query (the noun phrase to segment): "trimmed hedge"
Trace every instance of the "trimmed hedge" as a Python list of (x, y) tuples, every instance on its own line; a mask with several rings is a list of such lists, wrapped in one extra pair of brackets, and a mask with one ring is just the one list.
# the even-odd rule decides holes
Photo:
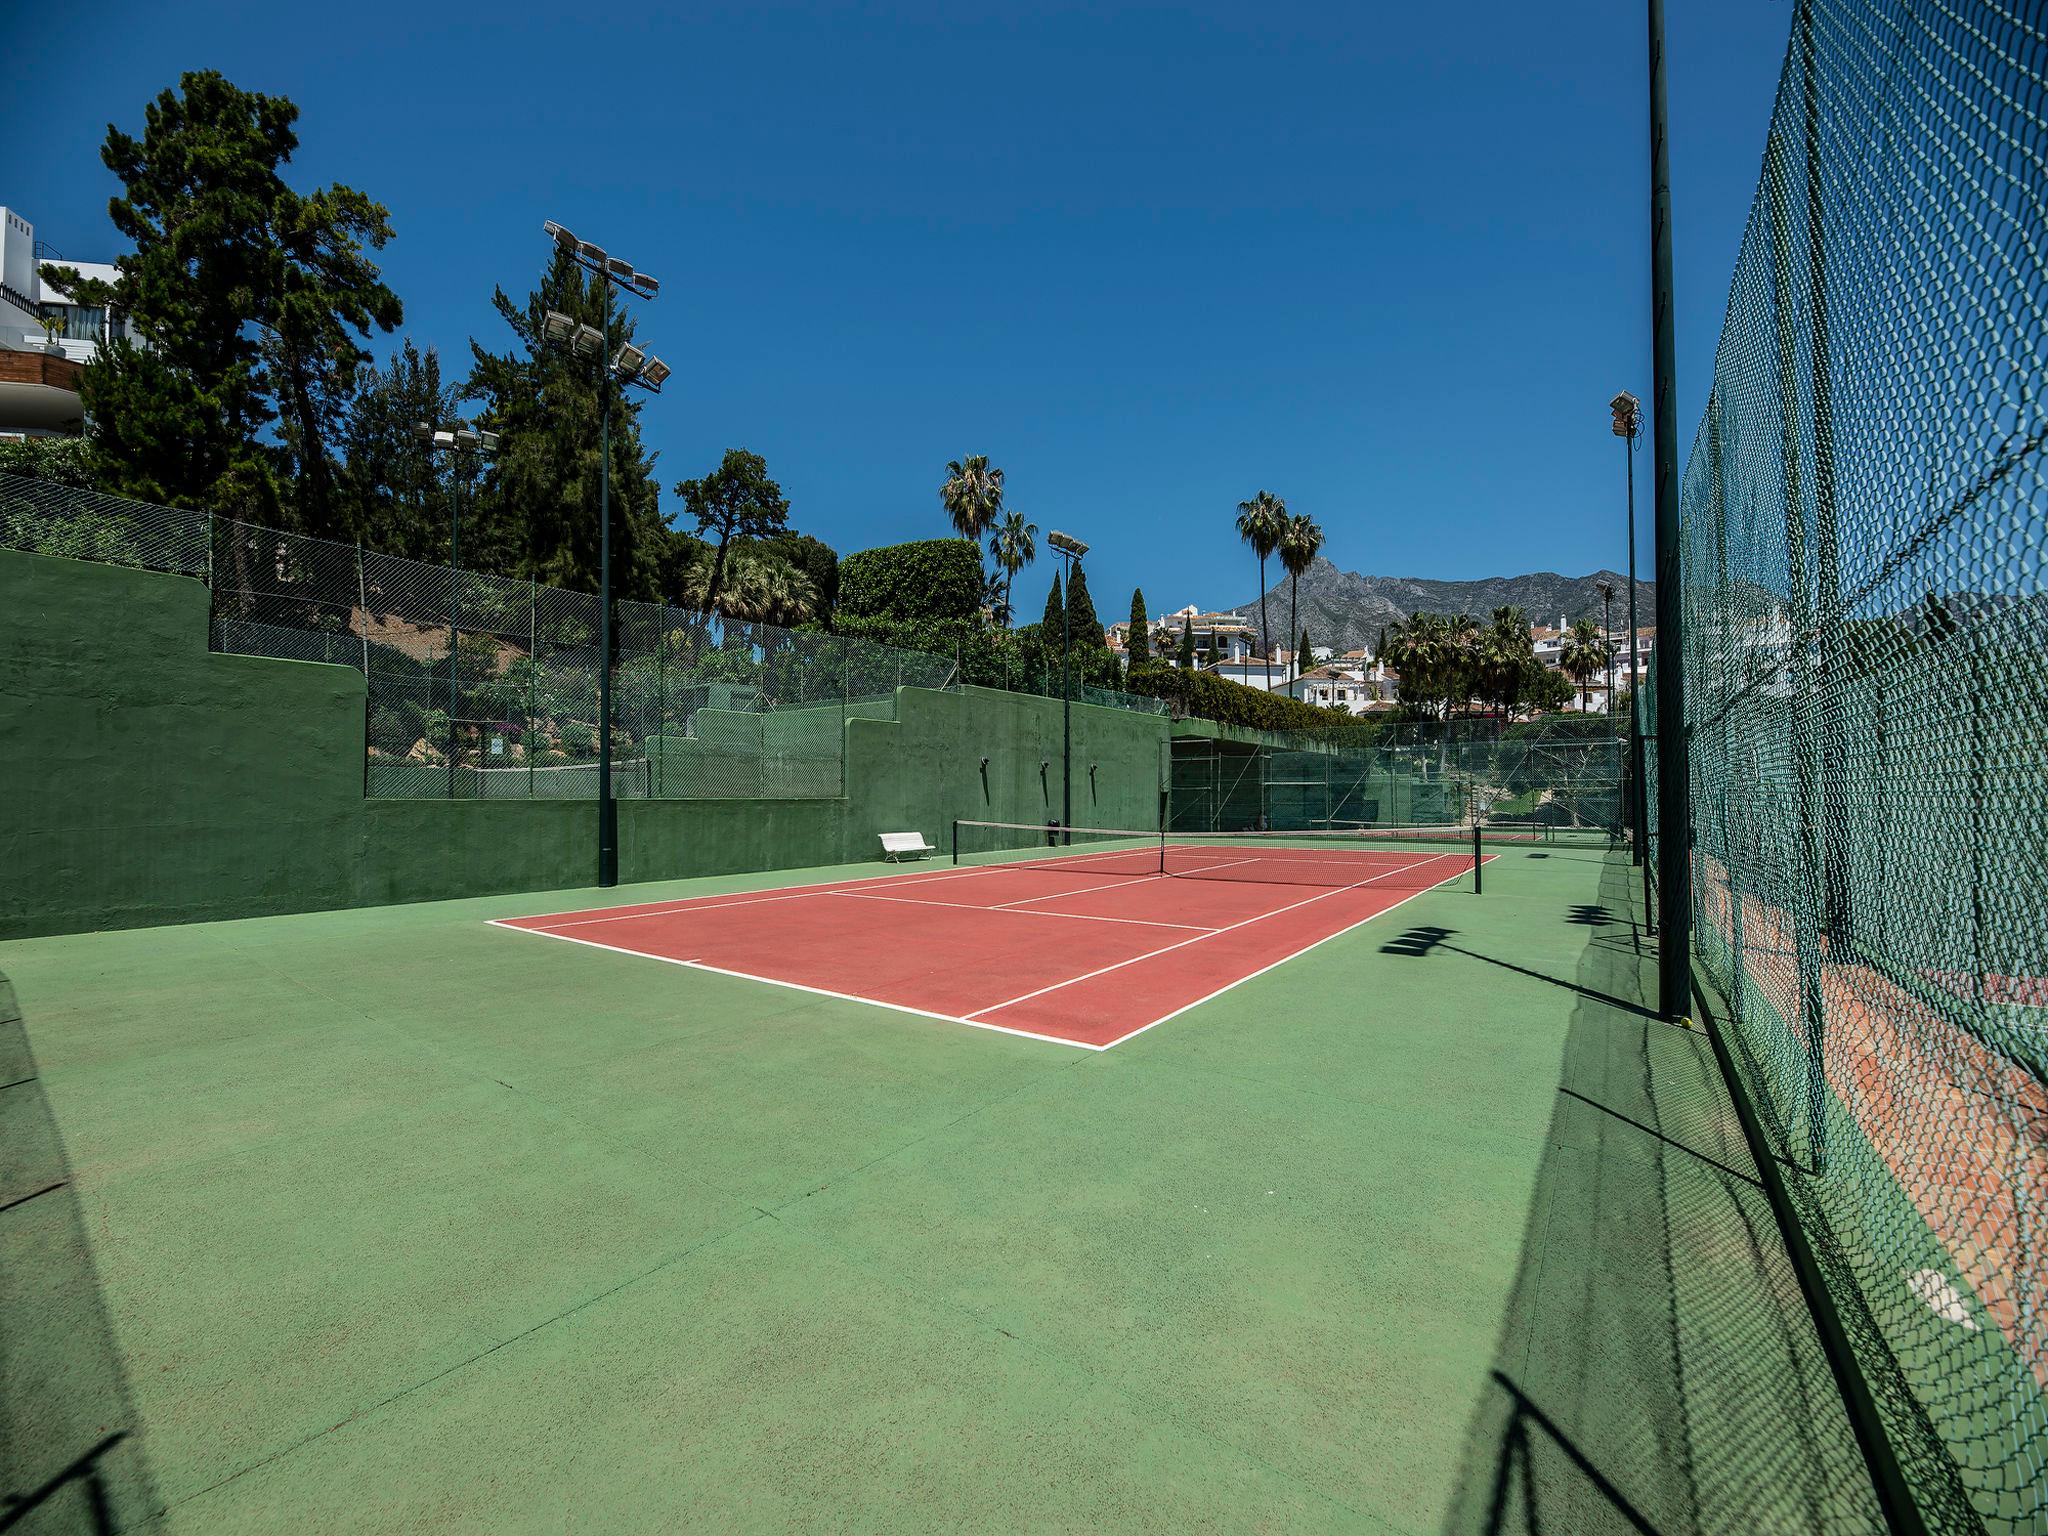
[(1164, 699), (1181, 715), (1193, 715), (1227, 724), (1263, 730), (1312, 732), (1328, 740), (1370, 745), (1378, 734), (1376, 727), (1341, 709), (1312, 706), (1285, 695), (1270, 693), (1225, 680), (1203, 671), (1185, 671), (1156, 662), (1132, 666), (1125, 684), (1127, 691)]
[(861, 551), (847, 556), (839, 563), (837, 612), (851, 618), (880, 618), (902, 622), (975, 620), (980, 613), (983, 588), (980, 546), (965, 539), (951, 538), (919, 541)]

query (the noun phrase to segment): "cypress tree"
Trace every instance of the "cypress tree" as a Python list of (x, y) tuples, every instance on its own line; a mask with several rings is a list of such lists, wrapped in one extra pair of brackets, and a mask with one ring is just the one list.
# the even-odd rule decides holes
[(1297, 677), (1313, 667), (1311, 643), (1307, 628), (1305, 626), (1300, 635), (1295, 669)]
[(1046, 644), (1057, 647), (1061, 641), (1065, 606), (1060, 575), (1056, 570), (1053, 584), (1049, 592), (1041, 624), (1041, 637)]
[(1192, 672), (1195, 667), (1195, 620), (1183, 616), (1180, 622), (1180, 669), (1184, 672)]
[(1104, 643), (1104, 628), (1097, 614), (1087, 587), (1084, 567), (1077, 561), (1072, 567), (1072, 577), (1067, 597), (1075, 645), (1100, 648)]
[(1131, 664), (1135, 665), (1150, 660), (1149, 623), (1142, 588), (1136, 588), (1133, 593), (1130, 610), (1128, 655)]

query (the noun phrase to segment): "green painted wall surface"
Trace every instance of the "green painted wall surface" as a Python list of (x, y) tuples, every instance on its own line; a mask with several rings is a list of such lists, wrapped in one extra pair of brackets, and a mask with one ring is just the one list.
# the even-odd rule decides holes
[[(583, 885), (595, 880), (595, 805), (558, 800), (365, 800), (362, 794), (364, 683), (346, 667), (210, 654), (206, 649), (207, 589), (193, 580), (0, 550), (0, 938)], [(621, 801), (621, 879), (630, 881), (874, 860), (881, 830), (919, 830), (943, 849), (954, 817), (1039, 822), (1060, 813), (1060, 702), (979, 689), (942, 693), (903, 688), (890, 718), (848, 718), (845, 797)], [(1155, 827), (1166, 720), (1076, 704), (1073, 711), (1075, 823)], [(817, 720), (779, 722), (792, 749), (816, 736)]]

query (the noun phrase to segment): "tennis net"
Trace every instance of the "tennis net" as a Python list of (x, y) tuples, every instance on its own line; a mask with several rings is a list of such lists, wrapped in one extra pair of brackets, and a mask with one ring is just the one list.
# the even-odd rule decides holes
[(1477, 857), (1473, 828), (1468, 825), (1319, 832), (1180, 833), (961, 820), (954, 822), (952, 852), (954, 864), (1021, 867), (1130, 878), (1168, 877), (1339, 888), (1355, 885), (1417, 889), (1435, 885), (1472, 870)]

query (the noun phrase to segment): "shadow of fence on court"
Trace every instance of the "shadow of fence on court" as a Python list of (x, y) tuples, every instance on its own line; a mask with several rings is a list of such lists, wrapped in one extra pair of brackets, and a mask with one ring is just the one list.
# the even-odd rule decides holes
[(0, 974), (0, 1530), (54, 1536), (121, 1531), (141, 1522), (158, 1511), (134, 1410), (104, 1304), (61, 1138), (43, 1091), (12, 985)]
[[(1833, 1380), (1705, 1036), (1652, 1018), (1654, 967), (1629, 944), (1598, 941), (1629, 930), (1631, 870), (1624, 853), (1602, 877), (1607, 928), (1589, 924), (1558, 1094), (1496, 1356), (1470, 1427), (1446, 1530), (1455, 1533), (1653, 1533), (1657, 1536), (1772, 1530), (1877, 1531), (1883, 1526)], [(1469, 963), (1454, 946), (1434, 944), (1424, 952), (1435, 964)]]

